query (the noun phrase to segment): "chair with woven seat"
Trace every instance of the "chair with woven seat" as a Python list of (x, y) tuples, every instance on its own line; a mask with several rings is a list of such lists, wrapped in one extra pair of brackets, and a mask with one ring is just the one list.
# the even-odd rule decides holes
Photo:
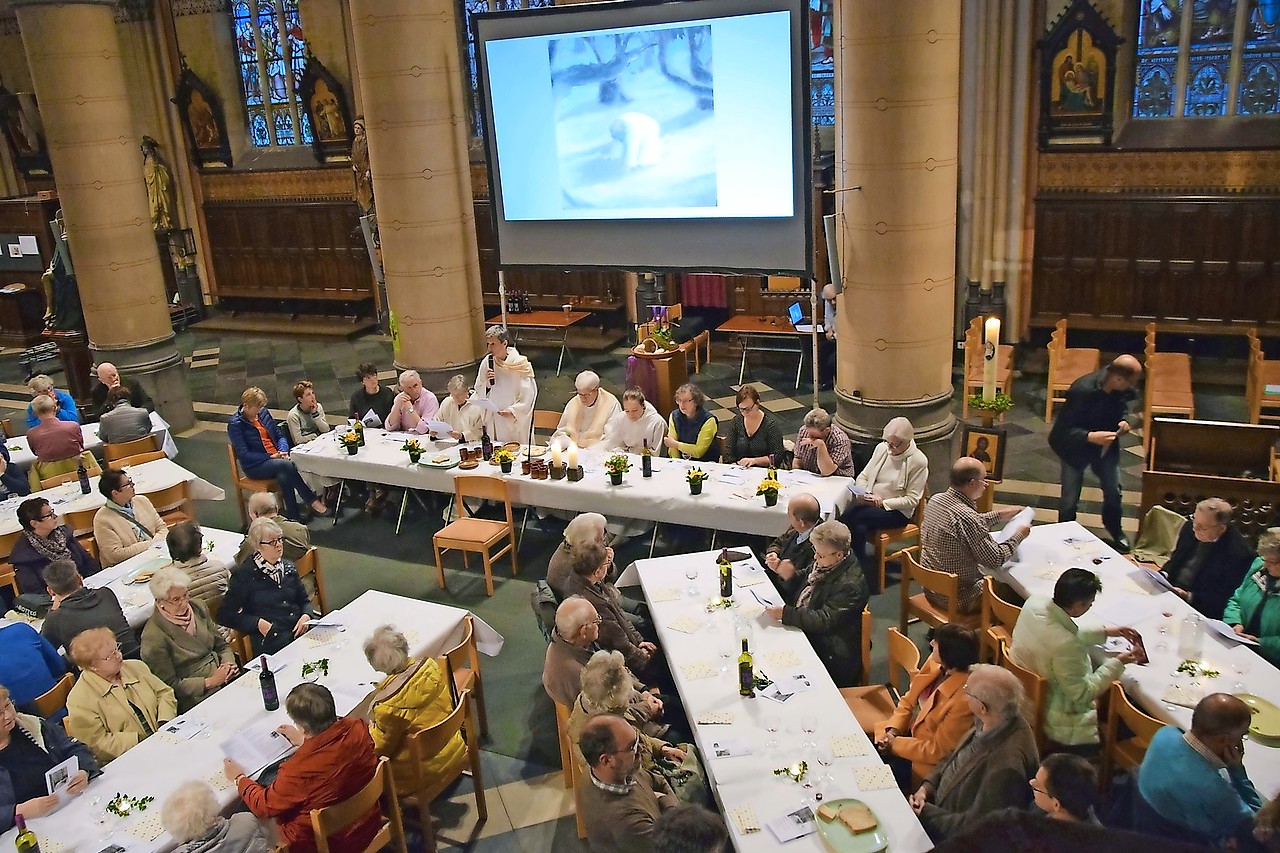
[(471, 691), (480, 723), (479, 735), (488, 736), (487, 714), (485, 705), (479, 653), (475, 638), (474, 616), (468, 613), (463, 620), (463, 638), (443, 655), (453, 684), (455, 693), (459, 694), (464, 690)]
[(1101, 356), (1100, 350), (1096, 348), (1068, 348), (1066, 344), (1067, 321), (1064, 317), (1056, 323), (1047, 348), (1049, 364), (1046, 393), (1045, 422), (1052, 422), (1054, 405), (1065, 401), (1065, 393), (1075, 380), (1099, 369)]
[(1024, 688), (1030, 709), (1030, 722), (1040, 754), (1045, 756), (1053, 744), (1045, 734), (1044, 723), (1048, 691), (1048, 683), (1046, 679), (1033, 671), (1017, 664), (1009, 654), (1009, 645), (1002, 643), (999, 652), (1001, 666), (1015, 675)]
[(1145, 450), (1149, 440), (1151, 422), (1158, 415), (1182, 415), (1190, 419), (1195, 419), (1195, 407), (1192, 383), (1191, 358), (1189, 354), (1177, 352), (1158, 352), (1156, 348), (1156, 323), (1146, 325), (1144, 364), (1143, 412), (1147, 426), (1143, 432), (1143, 445)]
[(119, 460), (127, 459), (132, 456), (161, 450), (158, 438), (154, 433), (141, 438), (126, 442), (108, 443), (103, 443), (103, 457), (107, 467), (121, 467), (111, 464)]
[[(969, 398), (971, 394), (981, 392), (983, 384), (985, 344), (983, 336), (983, 318), (979, 316), (972, 319), (966, 332), (964, 346), (964, 384), (962, 390), (962, 417), (967, 419), (969, 410)], [(996, 392), (1007, 395), (1011, 394), (1014, 350), (1012, 345), (1001, 345), (997, 346)], [(999, 419), (1003, 422), (1004, 416), (1002, 412)]]
[(0, 534), (0, 560), (6, 560), (11, 553), (13, 548), (18, 538), (24, 535), (22, 528), (8, 533)]
[(48, 718), (65, 708), (68, 695), (75, 683), (77, 677), (71, 673), (67, 673), (49, 690), (34, 699), (33, 703), (39, 716), (43, 718)]
[(259, 479), (248, 477), (241, 468), (232, 446), (228, 443), (227, 450), (231, 475), (231, 481), (237, 492), (237, 505), (240, 515), (243, 529), (248, 529), (249, 519), (244, 496), (259, 492), (271, 491), (277, 493), (277, 498), (281, 496), (280, 487), (274, 479)]
[(254, 656), (249, 636), (241, 633), (237, 630), (231, 628), (228, 643), (239, 664), (242, 668), (250, 662), (254, 660)]
[(373, 778), (353, 796), (339, 803), (309, 811), (318, 853), (330, 853), (329, 838), (360, 820), (381, 801), (381, 818), (378, 832), (361, 853), (373, 853), (389, 846), (398, 853), (407, 853), (406, 843), (399, 804), (398, 794), (390, 768), (390, 760), (386, 756), (379, 758)]
[(188, 492), (188, 484), (184, 481), (159, 490), (144, 492), (145, 496), (152, 504), (158, 515), (170, 526), (186, 521), (194, 520), (194, 513)]
[[(889, 680), (887, 684), (879, 684), (839, 689), (841, 695), (864, 731), (869, 734), (874, 732), (876, 724), (882, 722), (892, 715), (903, 692), (909, 688), (910, 678), (920, 669), (920, 652), (911, 639), (894, 627), (889, 627), (887, 633)], [(907, 688), (900, 688), (899, 675), (906, 675)]]
[[(456, 517), (432, 536), (439, 586), (443, 590), (446, 586), (442, 554), (450, 549), (462, 551), (464, 568), (469, 568), (468, 554), (473, 552), (482, 554), (487, 594), (492, 597), (494, 589), (492, 567), (493, 561), (510, 552), (513, 577), (518, 573), (516, 536), (507, 480), (500, 477), (463, 475), (454, 478)], [(501, 501), (505, 509), (506, 522), (469, 516), (464, 500), (467, 497)], [(504, 539), (509, 541), (498, 550), (493, 551)]]
[(983, 578), (983, 594), (982, 598), (979, 639), (981, 650), (981, 660), (999, 664), (1002, 644), (1007, 646), (1012, 644), (1012, 633), (1022, 608), (1005, 600), (998, 593), (993, 579), (988, 576)]
[[(957, 574), (923, 567), (909, 550), (901, 554), (902, 576), (900, 587), (900, 629), (905, 635), (909, 621), (918, 619), (933, 627), (953, 622), (977, 629), (979, 622), (979, 614), (961, 614), (958, 608), (959, 578)], [(946, 597), (948, 603), (945, 609), (937, 607), (928, 600), (924, 592), (914, 595), (910, 593), (913, 583), (920, 585), (923, 589)]]
[(1250, 350), (1248, 362), (1246, 389), (1246, 397), (1249, 414), (1249, 422), (1255, 424), (1280, 421), (1280, 393), (1267, 389), (1280, 389), (1280, 360), (1267, 360), (1263, 350), (1255, 328), (1250, 328), (1247, 332)]
[(925, 488), (910, 520), (905, 527), (878, 530), (873, 539), (875, 550), (875, 560), (878, 566), (879, 582), (878, 591), (883, 592), (886, 586), (886, 575), (888, 562), (899, 559), (906, 551), (919, 552), (919, 543), (890, 552), (889, 547), (896, 543), (912, 539), (918, 539), (924, 511), (929, 494), (927, 488)]
[[(440, 794), (449, 789), (460, 776), (469, 775), (472, 779), (479, 824), (487, 820), (487, 807), (483, 783), (478, 739), (471, 693), (463, 690), (458, 696), (454, 710), (443, 720), (425, 729), (411, 731), (408, 735), (406, 746), (416, 778), (402, 794), (416, 801), (426, 851), (432, 852), (437, 849), (435, 833), (429, 806)], [(429, 759), (440, 754), (455, 735), (461, 732), (466, 746), (450, 766), (443, 768), (431, 780), (422, 776), (421, 769)]]
[[(548, 410), (533, 410), (533, 425), (535, 433), (535, 442), (543, 442), (548, 441), (558, 428), (562, 416), (560, 412)], [(544, 433), (543, 437), (537, 434)]]
[[(1140, 766), (1153, 737), (1166, 723), (1147, 714), (1135, 706), (1125, 692), (1120, 682), (1116, 681), (1111, 684), (1109, 689), (1101, 759), (1100, 788), (1104, 793), (1108, 790), (1114, 768), (1131, 771)], [(1121, 737), (1121, 722), (1127, 729), (1129, 737)]]

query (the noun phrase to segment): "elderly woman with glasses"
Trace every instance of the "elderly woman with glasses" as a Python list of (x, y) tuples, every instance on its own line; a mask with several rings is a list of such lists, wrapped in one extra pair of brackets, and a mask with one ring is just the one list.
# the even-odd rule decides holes
[(1258, 555), (1245, 578), (1226, 605), (1223, 614), (1223, 621), (1232, 626), (1238, 635), (1257, 641), (1256, 651), (1274, 665), (1280, 666), (1280, 527), (1271, 527), (1259, 536), (1257, 550)]
[(730, 425), (725, 442), (723, 461), (727, 464), (736, 464), (741, 467), (765, 467), (778, 465), (786, 451), (783, 442), (783, 431), (776, 415), (762, 407), (759, 393), (752, 385), (746, 384), (737, 389), (736, 404), (739, 412)]
[(233, 654), (204, 604), (191, 599), (192, 580), (184, 571), (168, 567), (157, 572), (149, 582), (149, 589), (155, 600), (155, 609), (142, 631), (142, 659), (156, 676), (169, 685), (177, 696), (179, 712), (185, 712), (227, 683), (237, 670)]
[(370, 667), (386, 676), (375, 689), (368, 718), (370, 733), (377, 753), (391, 758), (391, 769), (399, 790), (411, 791), (419, 773), (429, 787), (466, 752), (466, 744), (457, 732), (439, 752), (425, 756), (421, 768), (415, 768), (405, 739), (412, 732), (426, 729), (446, 718), (455, 708), (447, 680), (436, 660), (430, 657), (415, 660), (410, 654), (406, 636), (391, 625), (381, 625), (364, 643), (364, 652)]
[(283, 533), (279, 525), (270, 519), (260, 518), (254, 520), (249, 527), (248, 538), (254, 553), (233, 574), (218, 613), (218, 623), (249, 636), (254, 655), (275, 653), (306, 631), (311, 620), (317, 615), (298, 574), (296, 566), (283, 557)]
[(43, 569), (55, 560), (68, 559), (74, 562), (80, 575), (86, 577), (100, 570), (99, 562), (76, 540), (70, 526), (60, 523), (59, 517), (45, 498), (33, 497), (22, 502), (17, 509), (17, 518), (23, 532), (15, 540), (8, 560), (14, 567), (19, 590), (23, 594), (45, 592), (46, 586), (42, 577)]
[(978, 664), (973, 666), (963, 689), (974, 718), (974, 726), (953, 751), (936, 766), (933, 772), (908, 800), (931, 839), (937, 844), (992, 812), (1004, 808), (1025, 808), (1031, 799), (1027, 781), (1037, 773), (1039, 759), (1034, 734), (1022, 714), (1025, 693), (1015, 675), (1000, 667)]
[(85, 745), (67, 736), (61, 724), (18, 712), (7, 687), (0, 685), (0, 833), (13, 828), (16, 814), (28, 820), (52, 813), (59, 807), (59, 797), (48, 794), (45, 776), (47, 772), (73, 755), (78, 759), (79, 769), (65, 791), (75, 797), (84, 791), (91, 775), (98, 775), (98, 765)]
[(856, 491), (854, 501), (840, 518), (851, 530), (853, 552), (863, 561), (866, 556), (864, 551), (870, 535), (881, 530), (899, 528), (908, 524), (923, 496), (928, 477), (928, 460), (914, 442), (914, 430), (909, 420), (903, 417), (895, 417), (884, 428), (882, 442), (877, 445), (869, 461), (855, 480)]
[(103, 566), (110, 567), (147, 550), (154, 540), (162, 538), (167, 534), (168, 527), (147, 497), (137, 494), (132, 477), (128, 471), (108, 468), (101, 473), (98, 486), (107, 503), (96, 512), (93, 521), (94, 537)]
[(328, 507), (308, 486), (289, 457), (290, 446), (289, 441), (268, 410), (266, 393), (256, 386), (247, 388), (242, 394), (240, 407), (228, 423), (228, 436), (236, 458), (248, 477), (275, 480), (280, 486), (287, 516), (292, 519), (300, 517), (296, 496), (301, 496), (317, 515), (328, 514)]
[(224, 818), (214, 790), (207, 782), (193, 780), (183, 784), (164, 801), (160, 814), (161, 824), (178, 845), (174, 853), (267, 853), (272, 849), (267, 828), (249, 812), (239, 812)]
[(847, 527), (840, 521), (821, 522), (812, 529), (809, 540), (813, 548), (813, 561), (803, 569), (797, 569), (788, 561), (780, 562), (769, 574), (787, 604), (764, 608), (767, 616), (788, 626), (799, 627), (805, 632), (838, 687), (850, 687), (858, 684), (861, 673), (861, 615), (869, 600), (869, 593), (865, 578), (856, 558), (850, 551), (851, 536)]
[(74, 663), (83, 671), (68, 696), (66, 726), (69, 733), (86, 744), (100, 763), (105, 764), (137, 745), (177, 715), (177, 704), (174, 691), (152, 673), (144, 661), (124, 660), (114, 634), (109, 628), (95, 628), (81, 632), (70, 643), (70, 654)]

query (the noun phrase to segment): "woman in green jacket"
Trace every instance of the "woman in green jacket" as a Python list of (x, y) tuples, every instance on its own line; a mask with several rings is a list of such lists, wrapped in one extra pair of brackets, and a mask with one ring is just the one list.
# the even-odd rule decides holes
[(1257, 550), (1258, 555), (1245, 578), (1223, 610), (1223, 620), (1234, 628), (1237, 634), (1258, 641), (1258, 652), (1274, 665), (1280, 666), (1280, 526), (1267, 529), (1259, 538)]

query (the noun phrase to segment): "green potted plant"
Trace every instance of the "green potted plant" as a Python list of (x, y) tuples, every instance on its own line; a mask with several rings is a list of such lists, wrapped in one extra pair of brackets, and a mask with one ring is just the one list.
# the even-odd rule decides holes
[(701, 468), (693, 467), (687, 472), (686, 479), (688, 483), (691, 495), (697, 495), (701, 494), (703, 483), (707, 478), (708, 475)]
[(756, 494), (764, 497), (765, 505), (769, 507), (775, 506), (778, 501), (778, 496), (781, 488), (781, 484), (776, 478), (776, 472), (771, 471), (770, 475), (763, 479), (759, 485)]
[(515, 457), (514, 452), (504, 447), (500, 447), (495, 449), (490, 460), (491, 464), (498, 464), (502, 473), (511, 473)]
[(411, 463), (417, 464), (420, 460), (424, 450), (420, 443), (415, 439), (409, 439), (404, 442), (401, 449), (407, 452)]
[(625, 455), (619, 454), (615, 454), (605, 461), (604, 467), (610, 478), (612, 486), (620, 486), (622, 483), (623, 475), (630, 470), (631, 466), (629, 458)]
[(968, 402), (970, 408), (978, 411), (984, 425), (992, 426), (996, 417), (1000, 416), (1015, 407), (1014, 399), (1009, 395), (997, 392), (992, 398), (985, 398), (980, 394), (970, 395)]
[(360, 439), (356, 432), (351, 431), (341, 435), (339, 440), (349, 455), (355, 455), (360, 445)]

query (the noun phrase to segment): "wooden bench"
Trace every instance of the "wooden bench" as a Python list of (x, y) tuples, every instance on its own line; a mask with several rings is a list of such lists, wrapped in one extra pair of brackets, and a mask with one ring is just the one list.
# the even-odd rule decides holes
[(1052, 422), (1054, 404), (1065, 401), (1065, 393), (1076, 379), (1099, 369), (1101, 356), (1098, 348), (1067, 348), (1066, 343), (1067, 321), (1064, 317), (1058, 321), (1047, 346), (1049, 367), (1046, 393), (1045, 422)]
[[(1246, 392), (1250, 423), (1258, 424), (1263, 421), (1280, 422), (1280, 393), (1267, 393), (1268, 386), (1280, 386), (1280, 361), (1266, 361), (1255, 327), (1247, 331), (1250, 349), (1248, 361)], [(1263, 414), (1264, 409), (1278, 411), (1270, 414)]]
[(1191, 357), (1188, 353), (1156, 352), (1156, 323), (1146, 325), (1144, 396), (1144, 412), (1148, 428), (1144, 430), (1144, 449), (1149, 439), (1150, 425), (1155, 416), (1167, 414), (1181, 415), (1191, 419), (1195, 418), (1194, 396), (1192, 391), (1191, 370)]
[[(964, 383), (962, 387), (962, 417), (967, 419), (969, 411), (969, 398), (971, 394), (982, 392), (983, 381), (985, 345), (983, 337), (983, 317), (973, 317), (966, 332), (964, 348)], [(998, 345), (997, 352), (996, 391), (1010, 396), (1012, 384), (1013, 360), (1014, 349), (1012, 345)], [(1000, 420), (1004, 421), (1004, 413), (1000, 414)]]

